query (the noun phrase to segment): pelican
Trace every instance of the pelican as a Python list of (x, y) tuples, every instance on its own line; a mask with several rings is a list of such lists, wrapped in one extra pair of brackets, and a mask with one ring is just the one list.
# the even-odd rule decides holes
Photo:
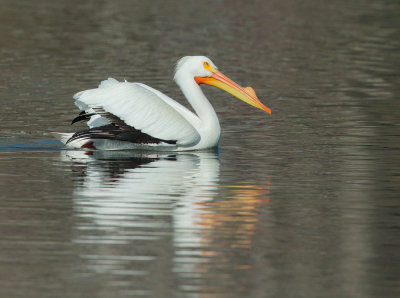
[(215, 86), (229, 93), (248, 104), (271, 114), (271, 110), (262, 104), (251, 87), (242, 87), (220, 72), (213, 62), (205, 56), (187, 56), (180, 59), (177, 64), (174, 79), (195, 112), (191, 111), (161, 92), (141, 83), (120, 82), (112, 78), (102, 81), (97, 88), (83, 91), (74, 95), (75, 104), (82, 112), (72, 120), (72, 124), (82, 120), (86, 120), (89, 129), (73, 133), (61, 133), (61, 139), (69, 148), (81, 148), (107, 150), (134, 149), (148, 150), (149, 149), (178, 151), (189, 150), (200, 150), (216, 147), (220, 141), (221, 130), (217, 115), (211, 104), (203, 93), (199, 85), (203, 84)]

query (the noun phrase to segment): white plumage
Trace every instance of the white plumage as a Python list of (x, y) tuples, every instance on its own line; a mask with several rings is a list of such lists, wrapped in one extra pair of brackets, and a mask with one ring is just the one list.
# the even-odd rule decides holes
[(208, 57), (200, 56), (189, 56), (181, 59), (178, 63), (174, 79), (192, 106), (196, 114), (192, 112), (166, 95), (146, 85), (139, 83), (119, 82), (112, 77), (100, 83), (99, 88), (78, 92), (74, 97), (76, 106), (83, 111), (73, 122), (86, 120), (90, 129), (72, 134), (62, 134), (62, 140), (68, 147), (77, 148), (104, 149), (154, 149), (181, 150), (193, 150), (210, 148), (218, 145), (221, 131), (216, 113), (201, 90), (199, 84), (207, 84), (217, 86), (252, 105), (269, 112), (267, 108), (260, 103), (251, 87), (243, 88), (238, 85), (220, 73)]
[(142, 132), (156, 138), (166, 140), (177, 140), (177, 145), (184, 146), (189, 146), (198, 142), (200, 137), (193, 125), (189, 122), (175, 109), (163, 100), (166, 95), (162, 97), (149, 87), (139, 83), (119, 82), (111, 78), (100, 84), (99, 88), (80, 92), (74, 96), (75, 102), (79, 109), (84, 110), (101, 107), (106, 111), (118, 117), (128, 125), (133, 127)]

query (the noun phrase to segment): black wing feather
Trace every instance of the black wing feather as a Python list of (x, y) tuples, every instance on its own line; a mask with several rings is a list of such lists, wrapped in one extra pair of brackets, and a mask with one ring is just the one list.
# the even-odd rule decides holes
[(95, 115), (99, 115), (109, 120), (110, 124), (81, 131), (75, 133), (67, 142), (68, 143), (75, 140), (82, 139), (106, 139), (130, 142), (140, 144), (160, 144), (158, 143), (176, 144), (177, 140), (165, 140), (153, 137), (136, 129), (133, 127), (128, 125), (121, 119), (113, 114), (108, 112), (101, 108), (92, 108), (96, 113), (87, 113), (84, 111), (79, 114), (72, 122), (73, 123), (84, 120), (89, 120), (91, 116)]
[(94, 113), (86, 113), (86, 111), (82, 111), (79, 115), (72, 120), (71, 125), (77, 122), (85, 120), (88, 121), (91, 117), (92, 116), (96, 114)]

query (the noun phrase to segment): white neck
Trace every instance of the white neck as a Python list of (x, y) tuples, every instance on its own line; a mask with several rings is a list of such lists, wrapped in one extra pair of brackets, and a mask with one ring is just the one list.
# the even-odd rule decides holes
[(196, 113), (202, 122), (213, 121), (218, 120), (215, 111), (197, 83), (196, 83), (194, 79), (186, 76), (179, 76), (176, 78), (176, 82), (182, 91), (184, 95), (193, 108)]
[(184, 95), (193, 108), (195, 112), (201, 121), (201, 125), (199, 131), (202, 137), (202, 142), (206, 141), (211, 143), (214, 142), (218, 143), (220, 136), (220, 126), (217, 115), (214, 109), (202, 91), (199, 85), (195, 82), (194, 78), (184, 74), (180, 74), (175, 76), (175, 80), (178, 85), (181, 89)]

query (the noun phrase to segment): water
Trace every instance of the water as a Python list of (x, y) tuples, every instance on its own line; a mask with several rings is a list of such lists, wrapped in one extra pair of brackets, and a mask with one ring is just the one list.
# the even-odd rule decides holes
[[(1, 103), (0, 170), (0, 297), (314, 297), (397, 297), (400, 293), (399, 234), (400, 154), (399, 130), (400, 8), (398, 1), (247, 1), (212, 1), (169, 3), (161, 1), (2, 1), (0, 14), (1, 65), (0, 96)], [(219, 150), (207, 152), (148, 154), (132, 152), (93, 152), (69, 151), (53, 139), (50, 132), (75, 130), (68, 125), (77, 112), (71, 97), (75, 92), (93, 87), (108, 76), (147, 83), (183, 103), (183, 97), (172, 81), (174, 63), (183, 55), (206, 54), (232, 79), (255, 89), (260, 99), (273, 110), (271, 116), (246, 106), (220, 90), (204, 87), (220, 118), (223, 136)]]

